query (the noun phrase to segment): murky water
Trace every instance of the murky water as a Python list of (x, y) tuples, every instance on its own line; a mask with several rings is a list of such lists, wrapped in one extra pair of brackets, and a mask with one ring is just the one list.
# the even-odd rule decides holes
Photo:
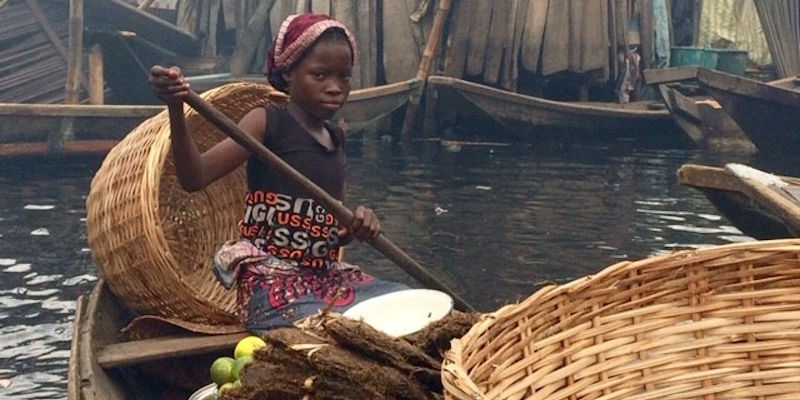
[[(528, 295), (549, 281), (562, 282), (589, 274), (624, 259), (637, 259), (666, 251), (750, 240), (720, 216), (699, 192), (677, 185), (675, 171), (684, 162), (750, 161), (743, 155), (709, 155), (697, 150), (661, 148), (623, 139), (599, 144), (487, 146), (483, 145), (447, 146), (431, 141), (419, 141), (405, 146), (375, 135), (353, 136), (349, 143), (349, 205), (362, 203), (376, 208), (388, 237), (479, 309), (488, 311)], [(21, 399), (65, 398), (68, 357), (75, 298), (89, 291), (97, 276), (87, 247), (84, 204), (92, 175), (99, 165), (99, 159), (57, 163), (25, 160), (0, 162), (0, 381), (11, 385), (0, 389), (0, 398)], [(365, 244), (349, 248), (346, 258), (382, 278), (400, 280), (414, 285), (410, 277)]]

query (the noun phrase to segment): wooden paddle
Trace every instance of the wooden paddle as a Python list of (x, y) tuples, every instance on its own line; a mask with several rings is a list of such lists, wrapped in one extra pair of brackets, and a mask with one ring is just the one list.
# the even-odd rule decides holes
[(408, 136), (417, 118), (417, 111), (426, 85), (426, 81), (432, 68), (433, 58), (444, 30), (444, 24), (449, 13), (451, 0), (440, 0), (434, 16), (434, 21), (426, 43), (417, 73), (416, 77), (422, 80), (422, 84), (410, 97), (408, 102), (401, 132), (401, 136)]
[[(323, 189), (304, 176), (268, 149), (262, 144), (246, 133), (235, 123), (200, 97), (194, 91), (190, 91), (185, 101), (200, 114), (256, 157), (299, 185), (309, 193), (315, 200), (319, 202), (336, 216), (345, 226), (349, 226), (353, 218), (353, 213), (338, 200), (331, 196)], [(384, 236), (381, 234), (369, 242), (372, 246), (400, 267), (424, 286), (442, 291), (448, 294), (453, 298), (455, 308), (462, 311), (475, 311), (475, 309), (442, 282), (437, 279)]]

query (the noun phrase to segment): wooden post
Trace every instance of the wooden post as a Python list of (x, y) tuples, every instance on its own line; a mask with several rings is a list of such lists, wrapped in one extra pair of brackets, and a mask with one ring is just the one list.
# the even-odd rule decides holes
[(439, 0), (439, 5), (434, 16), (434, 21), (427, 40), (416, 76), (422, 80), (422, 84), (416, 92), (412, 93), (407, 104), (406, 112), (401, 131), (401, 136), (408, 136), (416, 120), (417, 111), (426, 83), (427, 78), (430, 73), (433, 62), (433, 58), (441, 38), (445, 21), (449, 13), (451, 0)]
[(89, 64), (89, 100), (90, 104), (100, 105), (104, 104), (104, 80), (103, 49), (101, 44), (96, 43), (91, 46), (88, 60)]
[(70, 0), (69, 15), (69, 31), (68, 52), (67, 73), (65, 89), (65, 104), (77, 104), (80, 102), (81, 66), (83, 47), (83, 30), (84, 26), (83, 9), (83, 0)]

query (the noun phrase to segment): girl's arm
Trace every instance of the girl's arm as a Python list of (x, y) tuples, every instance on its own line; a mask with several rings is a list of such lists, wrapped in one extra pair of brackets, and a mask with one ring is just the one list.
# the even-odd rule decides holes
[[(226, 138), (205, 152), (200, 153), (186, 126), (183, 110), (183, 100), (190, 89), (178, 67), (167, 68), (155, 66), (151, 69), (150, 84), (157, 96), (168, 105), (170, 121), (170, 134), (172, 142), (172, 154), (176, 169), (177, 178), (182, 187), (189, 192), (200, 190), (234, 170), (248, 158), (249, 153), (230, 138)], [(245, 132), (261, 142), (266, 129), (266, 109), (256, 108), (247, 113), (238, 124)]]

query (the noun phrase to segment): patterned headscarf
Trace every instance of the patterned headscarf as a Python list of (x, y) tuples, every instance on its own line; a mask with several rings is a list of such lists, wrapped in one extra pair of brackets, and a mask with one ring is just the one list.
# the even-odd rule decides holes
[(291, 69), (294, 65), (318, 38), (327, 30), (333, 28), (339, 28), (343, 30), (350, 44), (352, 52), (352, 60), (355, 60), (357, 52), (356, 43), (353, 35), (343, 24), (326, 15), (309, 13), (289, 15), (283, 22), (275, 39), (269, 49), (266, 58), (265, 73), (270, 83), (279, 90), (286, 90), (286, 84), (281, 74)]

